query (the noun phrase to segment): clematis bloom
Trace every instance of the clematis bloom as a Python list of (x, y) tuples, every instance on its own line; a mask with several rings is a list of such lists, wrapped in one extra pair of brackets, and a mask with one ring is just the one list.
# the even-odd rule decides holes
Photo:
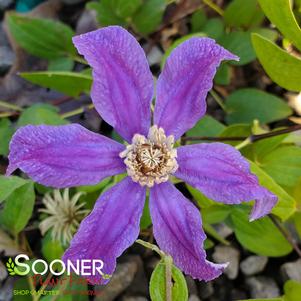
[[(128, 176), (100, 196), (92, 212), (83, 220), (68, 249), (64, 255), (64, 259), (102, 259), (104, 263), (103, 273), (112, 274), (116, 266), (116, 258), (137, 239), (139, 232), (139, 224), (145, 201), (146, 189), (150, 188), (150, 199), (149, 204), (155, 239), (162, 250), (172, 256), (175, 264), (186, 273), (198, 279), (207, 281), (219, 277), (226, 265), (213, 263), (207, 260), (203, 244), (206, 236), (202, 228), (200, 212), (169, 180), (171, 174), (201, 191), (207, 197), (226, 204), (238, 204), (244, 201), (256, 200), (250, 218), (254, 220), (268, 214), (277, 201), (277, 197), (259, 185), (257, 178), (250, 171), (249, 164), (235, 148), (221, 143), (205, 143), (183, 146), (175, 148), (174, 143), (206, 113), (206, 97), (213, 84), (213, 78), (217, 68), (222, 60), (237, 60), (238, 58), (208, 38), (192, 38), (178, 46), (170, 55), (157, 82), (155, 107), (152, 127), (151, 105), (153, 94), (153, 79), (144, 52), (134, 37), (121, 27), (112, 26), (74, 37), (73, 41), (80, 54), (84, 56), (93, 69), (93, 83), (91, 94), (96, 109), (105, 121), (111, 125), (128, 143), (127, 147), (101, 135), (91, 132), (79, 125), (75, 124), (60, 126), (26, 126), (19, 129), (12, 139), (10, 146), (8, 176), (18, 167), (38, 183), (59, 188), (95, 184), (107, 177), (126, 172)], [(105, 283), (109, 280), (96, 276), (89, 279), (93, 282)]]

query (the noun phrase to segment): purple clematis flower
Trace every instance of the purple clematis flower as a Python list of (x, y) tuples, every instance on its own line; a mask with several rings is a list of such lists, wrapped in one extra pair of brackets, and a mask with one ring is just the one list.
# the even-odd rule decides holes
[[(93, 83), (91, 96), (97, 110), (104, 120), (113, 126), (118, 133), (129, 143), (127, 147), (99, 134), (93, 133), (79, 125), (75, 124), (61, 126), (26, 126), (19, 129), (13, 137), (10, 146), (8, 175), (19, 168), (38, 183), (59, 188), (82, 185), (96, 184), (106, 177), (126, 172), (128, 176), (99, 197), (91, 214), (84, 219), (68, 250), (64, 253), (64, 259), (101, 259), (105, 262), (103, 271), (107, 274), (112, 274), (116, 266), (116, 258), (137, 239), (139, 232), (139, 221), (143, 211), (146, 189), (150, 188), (150, 210), (155, 238), (161, 249), (172, 256), (175, 264), (186, 273), (198, 279), (207, 281), (219, 277), (226, 265), (207, 262), (203, 244), (206, 237), (203, 229), (199, 210), (177, 190), (169, 180), (171, 174), (183, 180), (199, 190), (208, 197), (226, 204), (238, 204), (244, 201), (256, 200), (251, 215), (251, 221), (268, 214), (277, 201), (277, 197), (259, 185), (257, 178), (250, 171), (249, 164), (235, 148), (221, 143), (203, 143), (174, 148), (174, 141), (178, 139), (204, 115), (206, 110), (206, 95), (211, 88), (216, 69), (223, 60), (237, 60), (238, 58), (208, 38), (193, 38), (181, 44), (171, 53), (157, 82), (156, 103), (153, 116), (153, 126), (151, 126), (151, 105), (153, 94), (153, 79), (144, 52), (134, 37), (121, 27), (113, 26), (78, 36), (73, 39), (75, 46), (93, 68)], [(109, 281), (97, 276), (90, 278), (92, 282), (105, 283)]]

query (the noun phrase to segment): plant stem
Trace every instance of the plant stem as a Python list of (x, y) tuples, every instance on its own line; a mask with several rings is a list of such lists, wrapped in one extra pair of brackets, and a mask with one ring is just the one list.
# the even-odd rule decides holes
[(72, 56), (70, 56), (70, 58), (77, 62), (82, 63), (80, 64), (88, 65), (87, 61), (81, 57), (76, 55)]
[(16, 105), (8, 103), (9, 102), (1, 101), (0, 99), (0, 107), (2, 107), (10, 109), (16, 111), (22, 111), (24, 110), (20, 107)]
[(226, 112), (227, 112), (226, 106), (225, 106), (221, 97), (212, 89), (209, 93), (210, 93), (210, 94), (219, 105), (225, 113)]
[(94, 104), (89, 104), (91, 105), (84, 106), (72, 111), (61, 114), (62, 119), (63, 118), (66, 118), (74, 116), (82, 113), (86, 111), (84, 110), (89, 110), (94, 108)]
[(16, 112), (0, 112), (0, 118), (8, 117), (16, 115)]
[(188, 141), (218, 141), (216, 142), (225, 141), (243, 141), (248, 139), (249, 140), (249, 144), (265, 139), (293, 132), (300, 130), (301, 130), (301, 125), (296, 125), (283, 129), (267, 133), (255, 135), (251, 135), (248, 137), (244, 136), (230, 137), (214, 137), (200, 136), (182, 137), (182, 143), (184, 143)]
[(166, 256), (164, 257), (165, 267), (165, 272), (166, 290), (166, 301), (172, 301), (172, 257), (170, 256)]
[(251, 140), (252, 139), (248, 138), (246, 139), (242, 142), (234, 147), (237, 148), (235, 149), (239, 150), (244, 147), (250, 144), (251, 144)]
[(224, 15), (224, 11), (217, 5), (210, 0), (203, 0), (204, 3), (220, 15), (222, 16)]
[(166, 254), (162, 251), (155, 245), (148, 242), (144, 241), (140, 239), (137, 239), (136, 242), (137, 243), (147, 248), (153, 250), (151, 251), (155, 251), (158, 254), (163, 258), (167, 257), (166, 256)]
[(290, 232), (280, 223), (279, 222), (274, 216), (270, 215), (269, 216), (270, 218), (275, 225), (280, 231), (288, 242), (293, 248), (299, 256), (301, 259), (301, 250), (298, 245), (296, 241), (292, 236)]

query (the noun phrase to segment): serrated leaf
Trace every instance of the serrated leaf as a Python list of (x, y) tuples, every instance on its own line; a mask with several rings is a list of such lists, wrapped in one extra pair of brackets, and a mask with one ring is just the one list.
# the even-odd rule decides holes
[(31, 82), (35, 84), (61, 92), (67, 95), (75, 97), (83, 93), (89, 93), (91, 87), (92, 81), (92, 76), (82, 73), (71, 72), (59, 71), (39, 71), (41, 72), (20, 73), (20, 76)]
[(296, 47), (301, 51), (301, 30), (292, 10), (292, 5), (290, 0), (258, 0), (261, 7), (267, 17), (279, 30), (286, 38), (293, 42)]
[(250, 88), (246, 88), (237, 90), (228, 96), (225, 101), (226, 109), (228, 113), (226, 119), (229, 124), (238, 123), (250, 123), (256, 119), (263, 123), (268, 123), (286, 118), (292, 114), (292, 110), (282, 99), (271, 94), (257, 89)]
[(277, 257), (284, 256), (288, 254), (292, 251), (292, 247), (284, 237), (283, 235), (270, 219), (269, 217), (264, 217), (258, 220), (251, 222), (249, 222), (247, 210), (238, 207), (231, 211), (231, 219), (233, 224), (233, 228), (235, 235), (237, 239), (244, 248), (259, 255), (267, 256), (272, 257)]
[(29, 53), (36, 56), (48, 59), (53, 59), (64, 56), (75, 55), (76, 51), (72, 43), (72, 36), (74, 36), (73, 30), (68, 26), (60, 22), (47, 19), (30, 18), (26, 16), (13, 14), (9, 14), (7, 18), (9, 29), (16, 41)]
[[(156, 267), (152, 274), (150, 281), (150, 287), (149, 287), (151, 299), (153, 301), (166, 301), (165, 275), (165, 264), (162, 260)], [(186, 301), (188, 298), (188, 291), (186, 281), (183, 275), (179, 269), (172, 265), (172, 301)]]
[(252, 34), (252, 42), (256, 53), (259, 60), (266, 72), (275, 83), (288, 90), (297, 91), (301, 91), (301, 59), (298, 58), (288, 53), (269, 40), (257, 34)]
[(4, 207), (0, 214), (0, 221), (2, 225), (14, 235), (18, 234), (27, 224), (32, 214), (35, 200), (34, 186), (32, 182), (28, 182), (22, 186), (12, 192), (6, 200)]
[(61, 117), (58, 113), (58, 108), (48, 104), (41, 104), (37, 103), (28, 108), (23, 111), (18, 120), (17, 125), (19, 127), (30, 124), (33, 125), (47, 124), (48, 125), (58, 125), (67, 124), (68, 122)]

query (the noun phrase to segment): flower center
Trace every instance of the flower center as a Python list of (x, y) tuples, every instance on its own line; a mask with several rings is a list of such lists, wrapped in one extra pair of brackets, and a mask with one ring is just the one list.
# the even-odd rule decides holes
[(136, 133), (132, 139), (132, 144), (128, 145), (124, 151), (120, 153), (120, 158), (125, 158), (124, 161), (127, 167), (127, 172), (134, 182), (138, 182), (142, 186), (152, 187), (155, 183), (157, 184), (165, 182), (169, 179), (169, 175), (174, 173), (177, 170), (178, 166), (176, 159), (177, 155), (177, 151), (173, 148), (174, 144), (174, 137), (171, 135), (167, 137), (163, 129), (155, 125), (150, 128), (147, 139), (145, 136)]

